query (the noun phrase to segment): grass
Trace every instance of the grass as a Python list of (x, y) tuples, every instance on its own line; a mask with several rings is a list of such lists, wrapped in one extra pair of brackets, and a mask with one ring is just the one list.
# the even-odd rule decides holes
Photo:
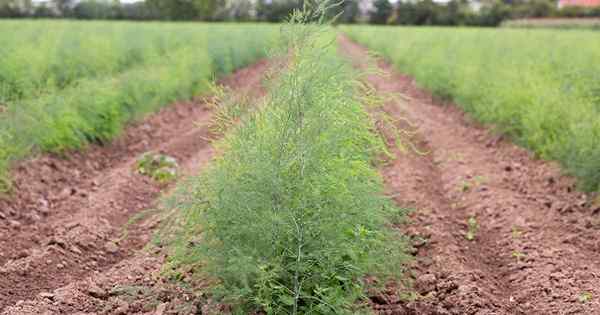
[(567, 32), (548, 30), (453, 28), (372, 27), (356, 26), (342, 28), (353, 39), (380, 53), (389, 60), (401, 71), (414, 77), (419, 85), (430, 90), (440, 97), (451, 99), (480, 121), (496, 126), (498, 130), (511, 136), (520, 144), (534, 151), (543, 158), (558, 160), (569, 173), (580, 178), (582, 189), (593, 191), (600, 189), (600, 88), (600, 64), (592, 62), (600, 57), (600, 44), (596, 39), (598, 33), (591, 31), (577, 31)]
[[(374, 125), (359, 99), (359, 83), (350, 67), (338, 57), (334, 48), (335, 36), (318, 26), (292, 23), (283, 29), (283, 53), (289, 57), (289, 64), (270, 89), (266, 103), (255, 111), (244, 116), (217, 146), (220, 153), (206, 172), (191, 183), (180, 187), (181, 191), (173, 201), (178, 214), (168, 227), (177, 222), (183, 226), (172, 245), (169, 266), (197, 266), (195, 274), (199, 274), (212, 284), (216, 300), (231, 305), (235, 314), (262, 312), (269, 314), (352, 314), (369, 313), (364, 303), (367, 289), (377, 286), (366, 281), (369, 275), (380, 285), (402, 273), (406, 242), (388, 228), (390, 216), (397, 216), (399, 212), (384, 195), (382, 181), (373, 165), (378, 155), (384, 153), (384, 142), (376, 133)], [(297, 22), (306, 20), (306, 16), (298, 13), (292, 20)]]
[(127, 122), (140, 118), (176, 100), (188, 99), (198, 94), (207, 92), (213, 79), (264, 56), (279, 34), (277, 26), (248, 24), (150, 23), (50, 21), (0, 21), (0, 40), (3, 44), (0, 48), (0, 101), (5, 109), (0, 114), (0, 176), (6, 190), (9, 183), (8, 170), (13, 162), (40, 151), (61, 153), (67, 150), (79, 149), (90, 143), (105, 143), (118, 136)]
[(579, 30), (583, 29), (600, 30), (600, 18), (532, 18), (530, 19), (521, 19), (509, 20), (502, 23), (501, 27), (514, 28), (550, 28), (568, 30)]
[(592, 301), (593, 297), (593, 295), (589, 292), (585, 291), (587, 292), (583, 292), (579, 295), (578, 299), (580, 303), (584, 304)]
[(477, 235), (477, 233), (479, 229), (479, 225), (475, 216), (472, 216), (468, 218), (467, 223), (467, 227), (468, 227), (466, 232), (465, 237), (468, 241), (474, 241)]

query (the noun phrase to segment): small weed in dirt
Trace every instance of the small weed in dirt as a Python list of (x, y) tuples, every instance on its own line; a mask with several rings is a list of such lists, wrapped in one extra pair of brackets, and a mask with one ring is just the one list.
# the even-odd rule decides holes
[(593, 219), (589, 219), (588, 223), (586, 224), (588, 228), (600, 229), (600, 218), (591, 218)]
[(513, 239), (516, 239), (521, 237), (523, 233), (523, 232), (519, 227), (515, 226), (513, 226), (511, 231), (511, 235)]
[(462, 153), (458, 152), (448, 152), (447, 157), (447, 161), (452, 162), (450, 161), (455, 161), (460, 162), (464, 160), (464, 157)]
[(467, 231), (465, 235), (465, 238), (469, 241), (471, 241), (475, 240), (477, 231), (478, 231), (479, 227), (477, 220), (474, 216), (471, 216), (467, 221), (468, 230)]
[(136, 164), (136, 171), (140, 174), (150, 177), (161, 183), (165, 183), (174, 180), (177, 176), (179, 166), (175, 158), (164, 154), (144, 153)]
[(406, 303), (414, 302), (416, 301), (423, 300), (425, 297), (417, 292), (413, 291), (409, 291), (407, 292), (400, 292), (398, 296), (399, 300)]
[(594, 214), (598, 213), (598, 210), (600, 210), (600, 193), (599, 193), (594, 197), (592, 197), (590, 203), (590, 207), (592, 210)]
[(488, 181), (487, 177), (480, 175), (478, 175), (474, 177), (474, 181), (477, 186), (484, 185)]
[(416, 248), (420, 248), (427, 245), (429, 241), (429, 239), (424, 237), (420, 235), (415, 235), (411, 237), (411, 242), (412, 246)]
[(142, 286), (130, 285), (117, 285), (119, 286), (115, 286), (110, 292), (110, 295), (115, 296), (123, 296), (136, 297), (142, 295), (142, 296), (146, 295), (150, 293), (150, 289), (146, 287)]
[(515, 258), (518, 261), (522, 261), (526, 256), (526, 254), (517, 250), (516, 250), (512, 252), (511, 256)]
[(0, 196), (1, 198), (3, 194), (10, 194), (12, 191), (13, 186), (12, 185), (12, 181), (7, 177), (3, 174), (0, 174)]
[(469, 192), (471, 189), (471, 184), (467, 181), (462, 181), (461, 186), (461, 191), (467, 193), (465, 192)]
[(464, 193), (471, 191), (473, 188), (478, 187), (485, 184), (487, 182), (487, 178), (479, 175), (474, 177), (471, 181), (467, 180), (466, 179), (461, 182), (461, 188), (460, 190)]
[(584, 303), (584, 304), (590, 302), (592, 300), (593, 296), (591, 293), (586, 291), (581, 293), (578, 298), (579, 302)]

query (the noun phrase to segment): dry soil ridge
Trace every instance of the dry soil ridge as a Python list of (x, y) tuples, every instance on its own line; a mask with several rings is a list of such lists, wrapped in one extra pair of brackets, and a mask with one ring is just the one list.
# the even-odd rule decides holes
[[(163, 152), (178, 159), (183, 175), (196, 174), (212, 156), (210, 122), (212, 115), (210, 107), (205, 99), (194, 102), (176, 104), (165, 109), (127, 130), (124, 136), (115, 143), (104, 147), (94, 147), (84, 153), (74, 153), (64, 158), (45, 156), (22, 164), (15, 172), (16, 183), (25, 191), (16, 194), (14, 199), (2, 201), (9, 205), (26, 205), (29, 210), (15, 215), (8, 214), (14, 222), (21, 218), (23, 223), (2, 226), (5, 230), (0, 249), (5, 257), (0, 268), (0, 309), (6, 307), (4, 314), (39, 314), (46, 312), (61, 314), (77, 311), (79, 302), (69, 301), (69, 297), (78, 296), (65, 288), (81, 286), (80, 280), (106, 273), (126, 259), (147, 243), (156, 224), (153, 220), (127, 227), (128, 237), (120, 241), (124, 227), (134, 215), (152, 207), (157, 197), (171, 185), (160, 185), (152, 180), (135, 173), (134, 166), (140, 154), (147, 151)], [(222, 80), (222, 84), (239, 93), (246, 93), (256, 98), (262, 94), (261, 82), (269, 65), (265, 60), (238, 71)], [(63, 185), (64, 200), (58, 198), (51, 204), (38, 201), (31, 197), (47, 198), (38, 193), (58, 191), (53, 185)], [(31, 180), (43, 183), (33, 187), (24, 184)], [(39, 215), (40, 206), (48, 206), (46, 215)], [(26, 216), (32, 213), (39, 217), (29, 222)], [(63, 297), (67, 303), (57, 303), (54, 297)], [(101, 163), (105, 165), (94, 168), (87, 166)], [(71, 176), (89, 171), (91, 175)], [(46, 180), (47, 173), (52, 180)]]
[[(598, 211), (588, 201), (587, 197), (574, 189), (574, 179), (561, 175), (559, 168), (552, 163), (536, 160), (531, 154), (474, 123), (453, 104), (437, 100), (416, 85), (410, 77), (398, 74), (385, 62), (379, 61), (377, 65), (384, 75), (370, 75), (365, 79), (381, 94), (395, 93), (404, 95), (406, 102), (390, 101), (383, 109), (396, 118), (407, 118), (418, 126), (417, 141), (422, 151), (429, 152), (426, 156), (399, 154), (397, 160), (382, 171), (391, 194), (398, 195), (398, 203), (418, 208), (409, 227), (400, 227), (416, 237), (416, 288), (424, 297), (408, 304), (391, 295), (379, 308), (383, 313), (400, 314), (408, 313), (421, 314), (600, 314), (600, 252)], [(340, 37), (341, 50), (358, 68), (369, 67), (368, 51), (345, 37)], [(465, 239), (469, 217), (475, 217), (478, 227), (474, 241)]]

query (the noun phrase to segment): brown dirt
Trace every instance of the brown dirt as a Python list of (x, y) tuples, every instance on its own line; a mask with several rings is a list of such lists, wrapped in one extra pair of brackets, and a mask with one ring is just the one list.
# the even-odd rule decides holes
[[(129, 221), (135, 216), (152, 207), (159, 194), (172, 186), (159, 184), (134, 172), (134, 165), (140, 155), (146, 151), (161, 152), (175, 157), (179, 162), (183, 176), (197, 173), (212, 156), (210, 141), (211, 133), (209, 125), (212, 115), (208, 99), (200, 99), (195, 101), (174, 104), (128, 128), (118, 140), (108, 146), (92, 146), (83, 152), (72, 152), (63, 157), (46, 155), (21, 163), (13, 172), (15, 190), (13, 195), (0, 200), (0, 310), (4, 309), (3, 314), (65, 314), (93, 310), (100, 311), (97, 307), (105, 296), (91, 297), (90, 289), (76, 290), (82, 287), (88, 288), (93, 283), (123, 283), (134, 278), (135, 270), (144, 270), (143, 275), (148, 277), (150, 261), (154, 271), (160, 266), (160, 259), (133, 254), (147, 243), (157, 220)], [(262, 79), (269, 65), (265, 60), (236, 72), (221, 81), (222, 85), (255, 98), (263, 94)]]
[[(600, 314), (600, 209), (593, 206), (590, 197), (576, 190), (573, 179), (563, 175), (554, 163), (537, 160), (532, 154), (475, 123), (453, 104), (437, 100), (424, 90), (420, 89), (410, 77), (396, 73), (386, 62), (379, 61), (377, 66), (384, 75), (369, 75), (366, 79), (380, 95), (402, 95), (386, 103), (382, 109), (396, 119), (407, 119), (416, 125), (417, 133), (412, 140), (424, 154), (396, 152), (398, 157), (383, 170), (388, 189), (400, 205), (416, 209), (409, 225), (397, 227), (411, 235), (415, 246), (415, 261), (412, 267), (415, 280), (414, 289), (422, 296), (413, 301), (403, 301), (394, 293), (373, 300), (374, 307), (382, 314)], [(340, 37), (341, 52), (350, 58), (357, 67), (365, 69), (371, 65), (366, 50), (344, 37)], [(478, 227), (472, 242), (465, 238), (470, 217), (475, 217)]]

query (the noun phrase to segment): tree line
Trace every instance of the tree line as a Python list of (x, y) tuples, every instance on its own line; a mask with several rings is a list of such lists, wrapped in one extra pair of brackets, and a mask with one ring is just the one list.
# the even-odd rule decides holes
[[(84, 19), (160, 20), (239, 21), (279, 22), (285, 19), (293, 10), (302, 8), (304, 2), (313, 0), (148, 0), (130, 3), (117, 0), (50, 0), (43, 2), (28, 0), (0, 0), (0, 18), (61, 18)], [(600, 8), (565, 7), (561, 9), (557, 8), (556, 0), (451, 0), (445, 3), (431, 0), (404, 0), (393, 3), (388, 0), (341, 0), (339, 4), (331, 9), (330, 16), (337, 16), (338, 23), (362, 23), (404, 25), (455, 25), (496, 26), (506, 19), (538, 17), (600, 17)]]
[[(305, 0), (149, 0), (134, 2), (121, 2), (117, 0), (50, 0), (43, 2), (28, 0), (0, 0), (0, 18), (61, 18), (84, 19), (115, 19), (138, 20), (171, 20), (175, 21), (188, 20), (211, 21), (254, 21), (279, 22), (287, 18), (293, 10), (302, 8)], [(339, 5), (332, 9), (331, 15), (340, 14), (339, 21), (345, 23), (351, 23), (357, 21), (359, 12), (358, 4), (360, 0), (345, 0)]]

